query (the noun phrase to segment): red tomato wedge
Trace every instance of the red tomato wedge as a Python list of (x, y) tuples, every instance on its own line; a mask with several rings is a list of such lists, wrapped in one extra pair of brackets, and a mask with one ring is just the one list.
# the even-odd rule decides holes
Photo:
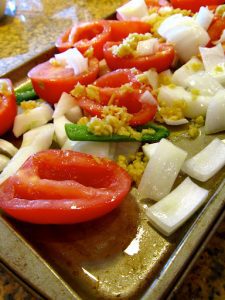
[(168, 1), (164, 0), (145, 0), (147, 6), (151, 8), (152, 7), (158, 7), (171, 6), (171, 5)]
[(99, 70), (99, 66), (97, 58), (91, 58), (89, 61), (89, 70), (87, 73), (83, 73), (78, 75), (74, 75), (74, 72), (72, 68), (67, 68), (63, 66), (54, 66), (48, 61), (38, 65), (28, 72), (28, 77), (31, 79), (33, 87), (38, 96), (43, 99), (52, 104), (57, 103), (62, 93), (65, 92), (69, 93), (74, 87), (78, 82), (85, 85), (92, 83), (96, 78), (98, 74)]
[(171, 3), (174, 8), (179, 8), (183, 9), (190, 10), (193, 12), (198, 12), (201, 6), (202, 6), (220, 5), (224, 3), (224, 0), (188, 0), (170, 0)]
[(0, 79), (0, 135), (2, 135), (8, 131), (13, 125), (14, 119), (17, 113), (17, 110), (16, 99), (11, 81), (8, 79)]
[(156, 68), (157, 72), (161, 72), (169, 68), (173, 62), (175, 55), (174, 46), (164, 43), (159, 45), (159, 49), (155, 54), (146, 56), (134, 57), (126, 56), (128, 57), (119, 57), (113, 54), (111, 48), (115, 45), (119, 45), (119, 42), (107, 42), (104, 46), (103, 51), (104, 49), (104, 55), (107, 63), (110, 69), (115, 70), (119, 68), (131, 68), (135, 67), (139, 70), (144, 71), (148, 70), (151, 68)]
[(223, 18), (219, 16), (215, 16), (209, 28), (208, 29), (208, 33), (210, 37), (210, 40), (211, 42), (219, 40), (222, 33), (225, 28), (225, 18)]
[(75, 47), (83, 54), (92, 46), (94, 50), (94, 56), (98, 58), (99, 60), (103, 58), (103, 46), (106, 41), (110, 40), (111, 31), (111, 27), (109, 22), (105, 20), (101, 20), (99, 21), (90, 22), (82, 23), (78, 24), (69, 29), (58, 38), (56, 42), (56, 46), (60, 52), (65, 51), (70, 48)]
[(150, 32), (150, 25), (144, 22), (140, 21), (131, 21), (123, 20), (125, 21), (114, 20), (110, 20), (108, 21), (111, 27), (111, 35), (110, 40), (113, 41), (119, 41), (127, 37), (130, 33), (134, 33), (143, 34), (149, 32)]
[(0, 206), (6, 213), (15, 218), (27, 222), (43, 224), (66, 224), (82, 222), (97, 218), (109, 212), (120, 204), (120, 203), (129, 192), (131, 184), (130, 176), (114, 162), (101, 158), (97, 159), (90, 155), (67, 150), (47, 150), (36, 154), (30, 157), (17, 172), (0, 186)]

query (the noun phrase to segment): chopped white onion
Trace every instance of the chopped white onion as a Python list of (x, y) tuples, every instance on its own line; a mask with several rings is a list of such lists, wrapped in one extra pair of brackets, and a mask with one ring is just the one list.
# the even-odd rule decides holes
[(161, 199), (167, 195), (170, 191), (186, 157), (187, 153), (183, 150), (174, 145), (169, 141), (165, 139), (162, 139), (156, 149), (155, 153), (148, 163), (146, 167), (138, 188), (139, 193), (142, 198), (150, 198), (157, 201)]
[(61, 116), (66, 114), (72, 107), (77, 106), (77, 105), (76, 101), (74, 97), (67, 93), (63, 92), (58, 102), (55, 106), (55, 109), (52, 117), (55, 118), (57, 118)]
[(10, 142), (3, 139), (0, 139), (0, 153), (4, 154), (8, 156), (13, 157), (16, 153), (18, 150), (18, 148), (16, 147), (11, 143)]
[(186, 84), (189, 89), (193, 90), (199, 90), (201, 93), (201, 95), (212, 96), (216, 94), (219, 90), (223, 90), (223, 86), (215, 79), (209, 74), (206, 72), (199, 72), (190, 76), (186, 79)]
[(136, 19), (140, 19), (143, 17), (148, 16), (148, 9), (146, 4), (144, 0), (132, 0), (126, 3), (122, 6), (117, 9), (117, 14), (119, 18), (119, 19), (128, 20)]
[(115, 160), (119, 155), (121, 155), (127, 156), (135, 154), (138, 150), (141, 145), (141, 143), (139, 142), (117, 142), (119, 143), (115, 143), (115, 149), (114, 156)]
[(37, 152), (49, 149), (52, 143), (52, 135), (49, 131), (45, 131), (40, 134), (37, 135), (33, 142), (33, 143), (28, 146), (20, 148), (17, 152), (4, 169), (2, 173), (0, 175), (0, 183), (1, 183), (16, 172), (29, 157)]
[(149, 38), (151, 39), (140, 41), (139, 41), (137, 46), (136, 53), (137, 56), (141, 56), (152, 55), (156, 53), (158, 51), (159, 47), (159, 40), (156, 38)]
[(8, 157), (2, 154), (0, 154), (0, 172), (6, 167), (10, 160)]
[(202, 60), (206, 71), (210, 73), (211, 72), (215, 71), (215, 69), (217, 66), (224, 65), (225, 61), (224, 49), (223, 48), (221, 44), (217, 44), (216, 46), (211, 48), (201, 47), (199, 48)]
[(75, 105), (77, 106), (72, 107), (70, 110), (65, 113), (65, 117), (70, 121), (73, 123), (77, 123), (79, 120), (83, 115), (82, 111), (79, 105)]
[(47, 134), (49, 135), (49, 139), (53, 139), (54, 130), (54, 126), (51, 122), (50, 124), (46, 124), (28, 131), (23, 135), (23, 139), (22, 142), (21, 147), (25, 147), (31, 145), (38, 135)]
[(192, 17), (184, 16), (180, 14), (176, 14), (167, 18), (163, 21), (158, 30), (158, 33), (168, 41), (173, 43), (176, 51), (181, 61), (186, 62), (193, 56), (197, 55), (199, 50), (199, 46), (206, 46), (210, 39), (208, 34)]
[(148, 103), (152, 105), (156, 105), (158, 104), (156, 100), (150, 92), (146, 90), (141, 96), (140, 98), (140, 102), (144, 103)]
[(185, 118), (180, 119), (176, 120), (174, 120), (167, 118), (163, 117), (164, 122), (168, 125), (173, 126), (183, 125), (188, 123), (189, 121)]
[(13, 129), (13, 132), (16, 137), (18, 137), (28, 130), (38, 127), (45, 124), (52, 119), (53, 110), (52, 109), (49, 105), (45, 103), (41, 103), (40, 105), (35, 108), (28, 110), (24, 111), (23, 113), (19, 114), (15, 117)]
[(63, 146), (62, 149), (71, 150), (88, 154), (90, 154), (97, 157), (102, 157), (109, 158), (110, 143), (109, 142), (105, 142), (85, 141), (72, 141), (68, 139)]
[(206, 115), (205, 126), (205, 130), (206, 134), (210, 134), (218, 132), (223, 131), (225, 130), (225, 91), (223, 90), (224, 91), (220, 91), (214, 96), (209, 104)]
[(54, 126), (56, 141), (61, 148), (65, 143), (67, 139), (67, 137), (65, 129), (65, 124), (69, 124), (73, 123), (69, 121), (65, 116), (61, 116), (61, 117), (54, 119)]
[(148, 159), (151, 159), (153, 155), (154, 155), (156, 150), (159, 143), (158, 141), (157, 143), (147, 144), (143, 145), (142, 148), (143, 151), (145, 155)]
[(207, 198), (208, 194), (208, 190), (202, 188), (197, 185), (190, 180), (190, 178), (186, 178), (181, 184), (168, 195), (160, 201), (156, 203), (146, 210), (146, 213), (152, 225), (156, 227), (162, 233), (167, 236), (171, 235), (174, 232), (187, 220), (197, 211)]
[(88, 71), (88, 58), (86, 58), (80, 53), (78, 49), (74, 48), (73, 48), (59, 54), (55, 54), (55, 60), (60, 64), (65, 66), (66, 67), (71, 68), (74, 70), (74, 74), (77, 75), (78, 75), (84, 72)]
[(214, 15), (208, 8), (208, 7), (201, 6), (199, 11), (195, 19), (198, 23), (201, 26), (206, 30), (208, 29), (214, 17)]
[(192, 57), (188, 62), (175, 71), (173, 75), (172, 76), (172, 81), (176, 84), (181, 86), (186, 87), (186, 80), (189, 76), (194, 74), (200, 71), (203, 71), (204, 69), (203, 63), (196, 57)]
[(201, 151), (191, 158), (187, 160), (184, 164), (182, 168), (182, 171), (186, 173), (190, 176), (200, 181), (204, 182), (206, 181), (216, 174), (225, 164), (225, 145), (220, 139), (216, 138)]
[(136, 75), (137, 81), (139, 77), (143, 77), (143, 74), (147, 80), (147, 82), (153, 89), (157, 89), (158, 87), (158, 74), (156, 70), (154, 69), (149, 69), (148, 71), (142, 72), (144, 73), (140, 75)]

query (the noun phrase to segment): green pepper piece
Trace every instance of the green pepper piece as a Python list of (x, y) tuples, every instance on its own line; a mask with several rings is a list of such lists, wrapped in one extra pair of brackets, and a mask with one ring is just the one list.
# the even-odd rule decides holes
[(17, 104), (19, 104), (23, 101), (25, 101), (34, 100), (39, 98), (35, 92), (32, 85), (31, 81), (28, 81), (26, 82), (15, 89), (15, 92)]
[[(113, 134), (109, 136), (99, 135), (95, 135), (89, 132), (87, 127), (86, 125), (70, 124), (66, 124), (65, 127), (66, 133), (68, 137), (71, 140), (80, 141), (84, 141), (115, 142), (128, 142), (137, 141), (137, 140), (128, 136), (120, 135)], [(159, 126), (153, 123), (149, 123), (144, 126), (137, 129), (140, 130), (140, 131), (145, 128), (152, 128), (156, 131), (155, 132), (154, 134), (144, 134), (142, 137), (141, 141), (144, 142), (151, 142), (149, 143), (158, 142), (160, 139), (168, 137), (169, 133), (168, 129), (162, 126)]]

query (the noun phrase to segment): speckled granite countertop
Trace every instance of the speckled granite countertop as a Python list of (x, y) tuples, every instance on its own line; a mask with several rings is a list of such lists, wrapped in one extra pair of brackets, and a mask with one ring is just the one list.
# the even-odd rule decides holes
[[(56, 37), (74, 22), (81, 20), (97, 19), (113, 13), (116, 7), (126, 1), (118, 0), (80, 0), (76, 1), (69, 0), (65, 1), (55, 0), (17, 0), (17, 9), (14, 17), (7, 16), (0, 20), (0, 40), (1, 44), (0, 59), (0, 73), (1, 77), (5, 73), (22, 64), (27, 60), (47, 49), (54, 44)], [(207, 299), (211, 300), (215, 299), (219, 300), (225, 299), (225, 219), (210, 241), (205, 250), (197, 261), (183, 284), (174, 298), (174, 300)], [(36, 299), (26, 290), (6, 271), (0, 265), (0, 299), (9, 300)], [(54, 26), (50, 25), (54, 22)]]

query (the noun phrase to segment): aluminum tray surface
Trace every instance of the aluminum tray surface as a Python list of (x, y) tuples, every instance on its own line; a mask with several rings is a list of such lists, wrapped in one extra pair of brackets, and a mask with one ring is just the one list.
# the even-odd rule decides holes
[[(45, 297), (54, 299), (158, 299), (165, 297), (206, 237), (223, 210), (225, 194), (224, 181), (225, 167), (217, 175), (204, 184), (197, 182), (201, 186), (210, 190), (210, 195), (207, 202), (183, 227), (170, 237), (166, 238), (153, 228), (149, 223), (143, 208), (150, 203), (137, 201), (134, 190), (130, 193), (118, 208), (102, 218), (89, 222), (73, 225), (33, 225), (15, 221), (3, 215), (0, 218), (0, 259)], [(196, 140), (190, 140), (174, 135), (173, 142), (183, 149), (187, 150), (190, 156), (195, 154), (208, 144), (214, 137), (225, 138), (224, 134), (205, 136), (204, 131)], [(51, 57), (56, 49), (49, 50), (8, 74), (15, 86), (26, 80), (27, 71), (33, 66)], [(180, 175), (175, 184), (179, 183), (184, 178)]]

